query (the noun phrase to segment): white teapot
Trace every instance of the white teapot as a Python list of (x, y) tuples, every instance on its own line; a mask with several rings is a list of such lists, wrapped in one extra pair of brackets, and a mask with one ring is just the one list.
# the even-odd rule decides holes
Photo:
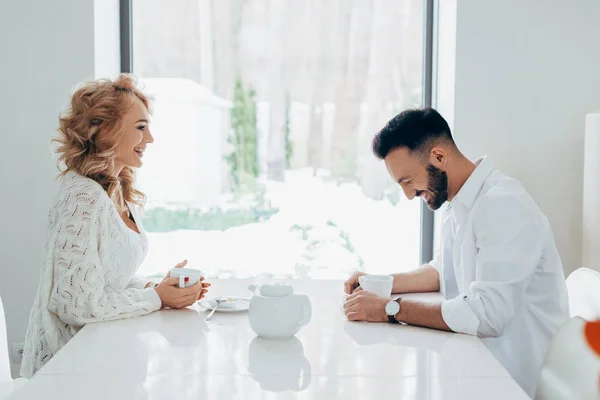
[(296, 334), (300, 328), (310, 322), (312, 311), (310, 300), (306, 295), (298, 294), (294, 294), (293, 289), (289, 284), (279, 283), (271, 283), (258, 286), (254, 285), (250, 285), (248, 289), (254, 292), (249, 305), (249, 320), (251, 328), (258, 336), (266, 338), (289, 338)]

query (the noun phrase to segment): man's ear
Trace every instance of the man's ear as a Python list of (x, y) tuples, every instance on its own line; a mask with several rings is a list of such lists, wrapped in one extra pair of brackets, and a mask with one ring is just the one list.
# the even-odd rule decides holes
[(444, 170), (447, 162), (447, 154), (446, 150), (440, 147), (433, 146), (431, 150), (429, 156), (429, 163), (435, 167), (439, 169)]

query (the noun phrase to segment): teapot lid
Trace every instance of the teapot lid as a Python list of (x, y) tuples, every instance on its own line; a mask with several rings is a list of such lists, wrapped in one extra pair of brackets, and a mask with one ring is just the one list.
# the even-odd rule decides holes
[(267, 297), (282, 297), (289, 296), (293, 294), (293, 289), (291, 285), (279, 282), (277, 283), (270, 283), (264, 284), (260, 286), (260, 295)]

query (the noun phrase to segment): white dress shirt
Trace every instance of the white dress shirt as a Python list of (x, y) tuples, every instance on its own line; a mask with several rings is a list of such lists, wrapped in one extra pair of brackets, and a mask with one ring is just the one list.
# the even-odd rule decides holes
[(485, 157), (477, 161), (477, 167), (451, 202), (445, 204), (442, 220), (441, 242), (432, 265), (439, 271), (441, 291), (446, 300), (442, 304), (442, 315), (445, 322), (453, 331), (478, 336), (525, 391), (533, 397), (543, 360), (551, 340), (558, 329), (569, 318), (567, 293), (563, 269), (548, 220), (531, 197), (519, 182), (494, 169)]

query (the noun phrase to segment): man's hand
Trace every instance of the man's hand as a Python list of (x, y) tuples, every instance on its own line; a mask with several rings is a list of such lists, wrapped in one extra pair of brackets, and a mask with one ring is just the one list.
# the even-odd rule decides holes
[(385, 306), (391, 300), (388, 298), (382, 297), (366, 290), (361, 290), (347, 297), (344, 305), (344, 309), (346, 316), (349, 321), (388, 322), (388, 317), (385, 311)]
[(355, 272), (345, 281), (344, 286), (344, 290), (346, 294), (351, 294), (356, 292), (362, 290), (357, 279), (361, 276), (367, 275), (367, 273), (361, 272)]

